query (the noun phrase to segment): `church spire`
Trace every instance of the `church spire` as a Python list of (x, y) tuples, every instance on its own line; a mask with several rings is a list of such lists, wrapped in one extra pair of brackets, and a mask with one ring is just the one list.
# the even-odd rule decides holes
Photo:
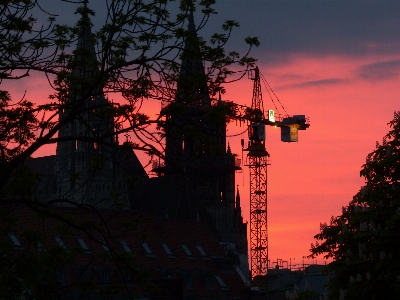
[(96, 81), (97, 77), (95, 73), (99, 71), (99, 62), (97, 58), (94, 42), (94, 37), (91, 30), (92, 25), (90, 17), (93, 13), (91, 9), (88, 6), (88, 0), (84, 0), (83, 5), (80, 9), (81, 18), (78, 23), (80, 31), (75, 52), (74, 50), (75, 60), (75, 65), (73, 68), (73, 73), (76, 81), (76, 86), (81, 88), (75, 92), (77, 97), (91, 93), (95, 98), (93, 105), (96, 106), (109, 105), (108, 101), (104, 96), (102, 88)]
[[(100, 71), (94, 45), (94, 40), (91, 30), (91, 23), (89, 15), (93, 12), (87, 6), (88, 1), (84, 0), (78, 11), (81, 17), (78, 23), (80, 30), (76, 48), (74, 52), (74, 58), (69, 66), (71, 69), (71, 73), (68, 97), (66, 104), (60, 114), (60, 119), (70, 115), (76, 118), (67, 125), (61, 128), (58, 135), (60, 139), (57, 143), (56, 159), (57, 163), (57, 198), (64, 198), (74, 197), (75, 201), (92, 205), (109, 205), (111, 200), (105, 197), (105, 190), (116, 190), (116, 177), (114, 173), (114, 162), (112, 157), (117, 152), (113, 145), (114, 141), (114, 120), (110, 104), (104, 95), (102, 87), (95, 73)], [(102, 157), (97, 163), (98, 172), (94, 172), (92, 157)], [(79, 174), (77, 178), (72, 178), (70, 174)], [(79, 110), (83, 111), (77, 115), (73, 115)], [(85, 184), (85, 188), (81, 187)]]
[(200, 48), (200, 44), (194, 20), (193, 9), (190, 9), (188, 17), (188, 26), (187, 35), (185, 39), (184, 46), (181, 56), (182, 61), (180, 71), (180, 75), (178, 81), (176, 100), (178, 102), (185, 102), (207, 104), (211, 103), (208, 91), (207, 80), (202, 59), (202, 54)]
[(97, 60), (96, 53), (93, 41), (93, 36), (91, 30), (91, 21), (89, 15), (91, 14), (91, 10), (87, 6), (88, 0), (84, 0), (83, 5), (81, 12), (81, 18), (78, 23), (80, 26), (80, 31), (75, 52), (77, 62), (77, 66), (75, 69), (79, 74), (79, 78), (88, 78), (93, 72), (96, 69), (98, 61)]
[(189, 31), (195, 35), (197, 36), (196, 28), (195, 25), (194, 20), (193, 9), (191, 8), (189, 12), (188, 23), (188, 31)]
[(80, 32), (77, 45), (77, 50), (82, 49), (89, 50), (95, 57), (95, 51), (93, 43), (91, 39), (92, 39), (91, 26), (91, 21), (89, 15), (91, 11), (87, 6), (88, 1), (86, 0), (85, 0), (83, 4), (84, 4), (81, 15), (81, 19), (79, 20), (80, 28)]
[(238, 184), (237, 187), (237, 191), (236, 195), (235, 208), (237, 209), (241, 209), (240, 202), (239, 186)]

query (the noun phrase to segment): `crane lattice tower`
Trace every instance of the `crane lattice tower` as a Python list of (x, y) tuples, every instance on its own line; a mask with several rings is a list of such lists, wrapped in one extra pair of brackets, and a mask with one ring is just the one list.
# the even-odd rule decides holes
[(266, 275), (268, 268), (268, 243), (267, 210), (267, 168), (269, 155), (265, 146), (265, 126), (262, 122), (264, 119), (264, 112), (262, 95), (260, 81), (259, 70), (257, 67), (254, 71), (254, 76), (250, 79), (254, 80), (253, 93), (251, 112), (254, 117), (248, 128), (249, 139), (247, 151), (248, 151), (248, 165), (250, 173), (250, 235), (251, 273), (253, 278), (258, 275)]

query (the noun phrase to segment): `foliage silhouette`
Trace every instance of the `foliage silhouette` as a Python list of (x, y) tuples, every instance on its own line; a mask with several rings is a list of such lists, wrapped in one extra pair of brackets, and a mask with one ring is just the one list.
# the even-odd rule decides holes
[[(197, 35), (197, 31), (204, 27), (211, 16), (216, 13), (213, 8), (214, 0), (181, 0), (176, 15), (171, 12), (175, 1), (163, 0), (105, 0), (102, 8), (107, 11), (105, 21), (95, 33), (91, 33), (91, 19), (95, 17), (95, 11), (89, 8), (86, 1), (68, 1), (56, 0), (52, 1), (53, 8), (57, 1), (79, 6), (75, 9), (79, 19), (75, 25), (59, 23), (59, 16), (47, 11), (42, 0), (0, 0), (0, 82), (2, 86), (0, 92), (0, 203), (1, 224), (0, 253), (3, 268), (0, 273), (0, 298), (14, 299), (46, 299), (57, 298), (60, 286), (55, 275), (69, 262), (81, 254), (78, 249), (68, 250), (59, 245), (48, 244), (40, 228), (33, 229), (22, 226), (23, 217), (21, 211), (26, 210), (37, 216), (39, 225), (49, 219), (57, 221), (54, 230), (64, 237), (71, 237), (72, 232), (79, 232), (91, 242), (97, 244), (111, 241), (114, 237), (110, 235), (108, 225), (118, 219), (118, 206), (112, 219), (106, 218), (95, 206), (74, 201), (73, 195), (62, 199), (55, 198), (45, 202), (35, 193), (40, 178), (27, 167), (27, 161), (43, 146), (59, 142), (76, 141), (88, 142), (98, 145), (112, 146), (111, 138), (130, 132), (135, 138), (135, 142), (125, 142), (125, 147), (163, 158), (162, 139), (165, 124), (160, 117), (152, 119), (141, 107), (142, 102), (151, 99), (170, 102), (174, 99), (181, 66), (180, 61), (184, 56), (185, 42), (192, 39), (194, 55), (199, 55), (205, 66), (205, 75), (197, 80), (206, 82), (211, 96), (224, 91), (222, 84), (229, 82), (234, 67), (250, 68), (256, 60), (248, 55), (252, 47), (260, 44), (256, 38), (247, 38), (248, 52), (241, 56), (237, 51), (226, 52), (225, 47), (237, 22), (229, 20), (222, 25), (222, 33), (213, 34), (209, 43)], [(7, 88), (6, 82), (22, 80), (30, 76), (39, 78), (43, 74), (53, 91), (48, 99), (36, 104), (25, 96), (16, 100)], [(90, 135), (59, 135), (60, 131), (77, 121), (84, 123), (86, 114), (91, 114), (98, 120), (112, 120), (114, 128), (112, 132), (94, 132)], [(134, 268), (135, 262), (132, 256), (111, 249), (107, 259), (117, 266), (124, 278), (139, 278), (145, 276)], [(51, 207), (59, 201), (76, 208), (79, 213), (91, 213), (97, 216), (96, 221), (77, 219), (75, 213), (65, 213)], [(192, 11), (200, 10), (202, 18), (195, 35), (186, 26)], [(92, 101), (93, 105), (87, 106), (87, 100), (104, 95), (120, 94), (124, 100), (116, 103)], [(81, 275), (74, 283), (81, 292), (96, 289), (91, 279)], [(23, 250), (12, 247), (6, 236), (10, 233), (19, 233)], [(123, 288), (130, 294), (127, 282), (123, 280), (118, 286), (110, 285), (105, 293), (112, 293)], [(101, 170), (101, 157), (92, 157), (93, 177)], [(80, 37), (83, 33), (87, 35), (88, 46), (79, 47)], [(125, 226), (131, 233), (136, 231), (136, 222)], [(69, 180), (74, 181), (79, 180), (80, 174), (71, 173)], [(108, 197), (117, 199), (121, 196), (111, 190)], [(105, 238), (101, 242), (97, 239), (99, 234)], [(90, 129), (91, 124), (84, 124)]]
[(342, 216), (332, 217), (329, 225), (325, 223), (320, 225), (320, 233), (315, 236), (317, 243), (311, 247), (311, 258), (320, 255), (334, 260), (326, 267), (330, 278), (328, 286), (330, 294), (329, 299), (397, 299), (400, 289), (400, 246), (400, 123), (400, 116), (397, 111), (393, 120), (388, 123), (390, 130), (383, 138), (382, 144), (376, 143), (376, 149), (368, 155), (360, 173), (365, 179), (365, 184), (350, 202), (348, 206), (342, 208)]

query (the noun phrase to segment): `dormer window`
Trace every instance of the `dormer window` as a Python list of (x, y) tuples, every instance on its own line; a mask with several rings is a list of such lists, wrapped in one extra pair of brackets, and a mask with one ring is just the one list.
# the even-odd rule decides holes
[(64, 248), (65, 250), (66, 248), (66, 247), (61, 237), (57, 236), (54, 237), (58, 245)]
[(130, 248), (125, 240), (120, 240), (121, 244), (126, 252), (129, 253), (131, 253), (132, 252)]
[(82, 238), (77, 238), (77, 240), (80, 245), (86, 254), (87, 253), (91, 253), (90, 249), (89, 248), (85, 242)]
[(229, 289), (228, 288), (225, 283), (219, 275), (215, 275), (215, 277), (217, 280), (221, 288), (221, 289), (225, 290)]
[(207, 255), (201, 245), (196, 245), (196, 247), (202, 258), (203, 259), (209, 259)]
[(110, 250), (105, 240), (99, 240), (99, 241), (101, 244), (104, 251), (109, 252), (110, 252)]
[(155, 256), (152, 251), (148, 244), (146, 242), (142, 242), (142, 246), (144, 249), (147, 255), (150, 256), (154, 257)]
[(164, 249), (166, 253), (169, 258), (175, 258), (174, 254), (172, 252), (167, 243), (163, 243), (161, 244)]
[(191, 259), (195, 259), (194, 258), (191, 252), (186, 244), (181, 244), (182, 248), (187, 256), (187, 258)]
[(18, 250), (22, 250), (22, 246), (17, 237), (15, 234), (10, 232), (9, 234), (8, 232), (8, 235), (14, 245), (14, 249)]

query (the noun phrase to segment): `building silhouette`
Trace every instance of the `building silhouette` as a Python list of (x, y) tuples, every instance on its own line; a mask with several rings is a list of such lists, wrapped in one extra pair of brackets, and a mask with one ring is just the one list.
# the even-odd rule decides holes
[[(154, 166), (152, 171), (158, 175), (150, 178), (127, 142), (120, 144), (115, 133), (115, 125), (109, 109), (111, 104), (102, 91), (101, 86), (92, 85), (91, 75), (96, 67), (96, 56), (91, 37), (90, 22), (82, 22), (82, 27), (75, 54), (77, 58), (73, 70), (77, 81), (63, 101), (64, 107), (59, 113), (60, 122), (74, 119), (59, 131), (56, 155), (32, 159), (28, 162), (32, 169), (42, 175), (36, 194), (37, 198), (54, 206), (68, 207), (75, 203), (89, 206), (95, 209), (119, 209), (145, 212), (155, 218), (167, 220), (183, 220), (188, 226), (197, 222), (202, 222), (206, 224), (223, 249), (230, 264), (229, 270), (233, 270), (241, 276), (244, 287), (248, 278), (247, 224), (243, 222), (239, 192), (236, 188), (235, 179), (235, 171), (241, 168), (235, 164), (235, 157), (226, 141), (226, 116), (213, 114), (222, 104), (221, 98), (216, 101), (211, 99), (207, 85), (207, 80), (201, 56), (193, 15), (191, 13), (188, 20), (189, 35), (186, 37), (175, 99), (160, 111), (165, 118), (165, 161)], [(187, 228), (177, 229), (187, 232)]]

